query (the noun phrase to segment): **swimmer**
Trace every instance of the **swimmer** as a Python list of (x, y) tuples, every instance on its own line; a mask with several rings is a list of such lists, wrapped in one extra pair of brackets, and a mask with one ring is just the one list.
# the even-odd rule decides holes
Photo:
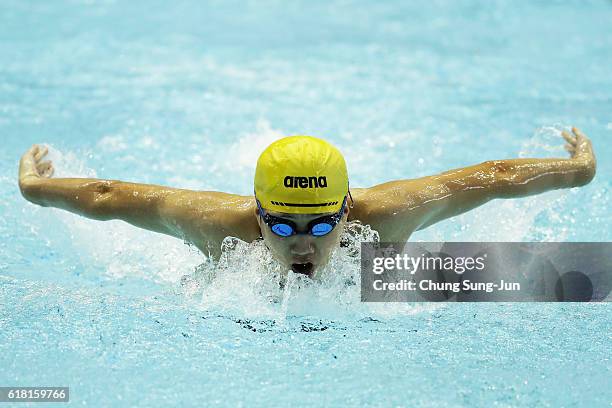
[(221, 241), (229, 235), (247, 242), (262, 239), (275, 258), (289, 270), (315, 278), (340, 242), (341, 231), (347, 221), (358, 220), (378, 231), (381, 242), (406, 242), (412, 233), (475, 208), (493, 199), (523, 197), (557, 189), (583, 186), (595, 178), (596, 160), (590, 140), (577, 128), (572, 128), (572, 133), (562, 131), (570, 158), (516, 159), (494, 160), (421, 178), (394, 180), (367, 188), (350, 188), (345, 160), (338, 149), (322, 139), (309, 136), (291, 136), (275, 141), (258, 158), (254, 179), (254, 195), (245, 196), (213, 191), (194, 191), (163, 186), (87, 178), (52, 178), (54, 170), (51, 161), (42, 161), (48, 149), (35, 144), (21, 157), (19, 169), (19, 185), (22, 195), (31, 202), (46, 207), (55, 207), (97, 220), (122, 220), (138, 227), (179, 238), (193, 244), (205, 254), (217, 260), (221, 253)]

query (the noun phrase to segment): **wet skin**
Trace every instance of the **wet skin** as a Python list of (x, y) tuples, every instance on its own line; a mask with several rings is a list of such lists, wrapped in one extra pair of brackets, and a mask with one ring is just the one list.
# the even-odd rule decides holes
[[(35, 204), (60, 208), (92, 219), (103, 220), (119, 219), (141, 228), (173, 236), (192, 243), (204, 253), (216, 259), (220, 256), (221, 242), (225, 237), (232, 236), (251, 242), (262, 237), (276, 258), (287, 266), (304, 261), (313, 262), (315, 271), (325, 264), (338, 243), (344, 222), (356, 219), (378, 231), (381, 241), (405, 242), (414, 231), (423, 229), (445, 219), (461, 214), (495, 199), (524, 197), (552, 190), (582, 186), (589, 183), (596, 175), (596, 161), (591, 142), (579, 129), (573, 128), (571, 133), (564, 131), (561, 136), (565, 139), (570, 158), (532, 158), (493, 160), (421, 178), (396, 180), (366, 188), (351, 188), (355, 206), (346, 209), (342, 220), (327, 237), (312, 237), (301, 235), (286, 238), (278, 237), (263, 223), (258, 215), (254, 197), (211, 191), (195, 191), (164, 186), (85, 178), (53, 178), (53, 164), (43, 160), (48, 148), (34, 144), (22, 157), (19, 168), (19, 187), (23, 196)], [(290, 215), (279, 213), (270, 214), (291, 217), (302, 229), (312, 219), (322, 215)]]

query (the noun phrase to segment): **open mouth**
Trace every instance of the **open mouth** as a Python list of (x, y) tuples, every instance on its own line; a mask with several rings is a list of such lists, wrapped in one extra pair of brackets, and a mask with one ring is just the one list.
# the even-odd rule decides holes
[(314, 265), (312, 263), (308, 262), (309, 263), (295, 263), (291, 264), (291, 268), (293, 272), (302, 274), (307, 275), (307, 276), (312, 278), (312, 274), (314, 269)]

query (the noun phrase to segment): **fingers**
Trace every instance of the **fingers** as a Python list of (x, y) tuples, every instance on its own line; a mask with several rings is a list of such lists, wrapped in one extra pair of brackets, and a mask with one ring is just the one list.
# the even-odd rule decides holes
[(47, 161), (37, 164), (36, 169), (37, 167), (38, 174), (44, 177), (50, 177), (53, 173), (54, 169), (51, 161)]
[(591, 141), (581, 130), (575, 127), (572, 127), (571, 130), (574, 135), (570, 135), (568, 131), (562, 131), (563, 136), (570, 146), (571, 144), (571, 151), (568, 147), (568, 145), (564, 146), (566, 150), (571, 153), (571, 158), (576, 158), (585, 159), (590, 162), (595, 163), (595, 158)]
[(48, 178), (52, 177), (52, 176), (54, 172), (54, 167), (51, 165), (48, 170), (43, 173), (42, 176), (44, 177), (48, 177)]
[(48, 148), (46, 146), (42, 147), (42, 148), (37, 145), (36, 145), (38, 149), (37, 150), (34, 154), (34, 157), (37, 162), (41, 160), (48, 152)]
[(48, 152), (48, 147), (34, 144), (22, 156), (19, 163), (19, 169), (18, 171), (20, 183), (24, 180), (31, 177), (37, 178), (42, 176), (47, 177), (51, 177), (54, 171), (51, 161), (39, 162)]
[(568, 133), (567, 131), (563, 130), (562, 133), (563, 138), (570, 144), (573, 145), (577, 144), (576, 143), (576, 138)]
[(575, 146), (574, 146), (570, 144), (565, 144), (564, 146), (565, 150), (572, 154), (575, 153)]
[(590, 151), (592, 148), (592, 144), (590, 139), (579, 129), (573, 126), (572, 131), (576, 136), (576, 145), (578, 150), (583, 151)]
[(51, 166), (51, 162), (49, 161), (43, 161), (45, 162), (41, 162), (36, 165), (38, 171), (41, 173), (45, 170), (49, 168)]
[(19, 171), (20, 177), (24, 176), (31, 173), (35, 172), (35, 166), (34, 153), (38, 151), (38, 145), (34, 145), (23, 154), (20, 160)]
[(586, 137), (583, 132), (579, 129), (575, 127), (572, 127), (572, 131), (577, 137), (586, 138)]

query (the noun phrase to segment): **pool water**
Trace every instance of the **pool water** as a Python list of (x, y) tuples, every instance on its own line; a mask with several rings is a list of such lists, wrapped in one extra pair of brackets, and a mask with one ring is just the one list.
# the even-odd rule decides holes
[[(0, 9), (0, 386), (70, 386), (71, 404), (95, 406), (337, 406), (610, 406), (612, 324), (610, 303), (586, 304), (368, 304), (359, 302), (358, 261), (350, 246), (335, 253), (325, 281), (317, 285), (293, 276), (283, 292), (274, 285), (274, 264), (260, 243), (228, 242), (222, 263), (211, 265), (196, 249), (176, 239), (141, 230), (119, 221), (97, 222), (55, 209), (34, 206), (21, 198), (16, 179), (19, 157), (34, 143), (48, 143), (58, 177), (94, 177), (250, 195), (257, 156), (272, 141), (289, 134), (310, 134), (328, 139), (345, 154), (352, 186), (365, 187), (393, 179), (420, 177), (488, 160), (518, 157), (567, 157), (559, 130), (576, 124), (592, 139), (598, 161), (597, 177), (588, 186), (519, 199), (496, 201), (413, 234), (412, 241), (611, 241), (612, 219), (610, 204), (612, 138), (612, 1), (519, 2), (505, 1), (359, 2), (172, 2), (65, 1), (41, 2), (7, 0)], [(373, 240), (376, 232), (356, 226), (358, 240)]]

